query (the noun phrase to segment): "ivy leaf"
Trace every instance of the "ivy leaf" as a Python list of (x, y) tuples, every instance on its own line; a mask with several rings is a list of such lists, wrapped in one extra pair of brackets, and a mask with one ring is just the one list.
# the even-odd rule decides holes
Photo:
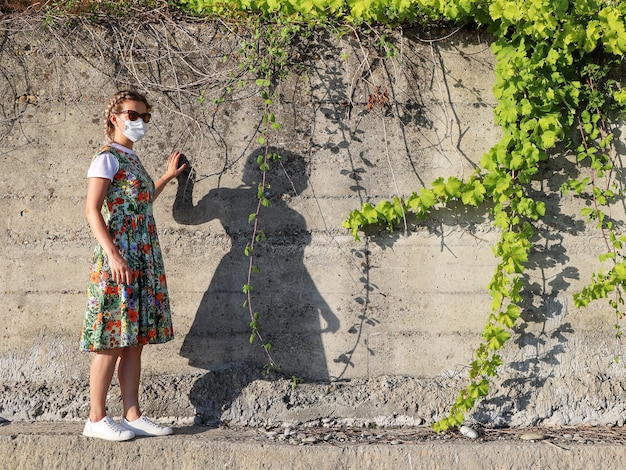
[(462, 202), (467, 205), (477, 206), (484, 201), (484, 197), (486, 190), (483, 184), (479, 181), (476, 180), (469, 184), (466, 185), (461, 196)]
[(621, 55), (626, 52), (626, 33), (623, 16), (621, 18), (617, 9), (613, 7), (606, 7), (599, 12), (598, 17), (604, 23), (603, 28), (603, 43), (608, 52), (617, 55)]
[(492, 325), (488, 325), (483, 333), (484, 338), (487, 342), (489, 348), (493, 350), (501, 349), (506, 341), (509, 339), (510, 335), (507, 331), (500, 327), (497, 327)]
[(505, 100), (507, 101), (500, 100), (494, 111), (494, 115), (496, 116), (498, 122), (505, 127), (512, 123), (516, 122), (518, 117), (517, 108), (515, 104), (510, 100)]
[(522, 168), (524, 164), (524, 159), (520, 152), (516, 151), (512, 153), (511, 158), (509, 165), (510, 168), (514, 170), (518, 170)]
[(502, 304), (502, 302), (504, 298), (504, 293), (499, 289), (497, 290), (492, 288), (491, 295), (492, 298), (491, 309), (495, 311), (495, 310), (499, 309)]
[(458, 178), (454, 177), (449, 177), (447, 181), (448, 182), (444, 181), (443, 177), (440, 177), (432, 183), (434, 193), (441, 198), (446, 199), (451, 199), (460, 197), (461, 191), (462, 182)]
[(509, 304), (505, 312), (501, 312), (496, 319), (505, 326), (511, 329), (520, 315), (520, 311), (519, 306), (513, 304)]
[(406, 205), (414, 212), (416, 212), (418, 208), (419, 206), (420, 208), (420, 199), (419, 195), (415, 192), (413, 192), (406, 201)]
[(622, 263), (617, 263), (613, 268), (613, 272), (615, 277), (617, 281), (622, 282), (626, 281), (626, 264)]
[(489, 383), (487, 379), (483, 379), (477, 386), (478, 391), (480, 396), (483, 397), (487, 395), (489, 390)]
[(445, 185), (443, 177), (438, 177), (432, 184), (433, 192), (438, 196), (443, 197), (445, 194)]
[(546, 57), (546, 62), (551, 65), (555, 65), (558, 61), (561, 55), (558, 51), (553, 48), (551, 48), (548, 53)]
[(378, 220), (378, 211), (369, 203), (365, 203), (362, 208), (362, 213), (365, 218), (366, 223), (369, 224), (373, 224), (377, 222)]
[(515, 245), (509, 248), (511, 249), (503, 257), (503, 261), (506, 261), (506, 271), (510, 273), (522, 273), (524, 270), (524, 266), (528, 259), (528, 255), (527, 251), (523, 246)]
[(444, 188), (446, 195), (450, 198), (460, 198), (461, 192), (462, 182), (458, 178), (454, 177), (449, 177), (447, 182)]
[(544, 202), (542, 201), (537, 201), (535, 205), (535, 209), (537, 214), (542, 217), (545, 216), (546, 210), (546, 206)]
[(376, 212), (381, 215), (380, 219), (387, 221), (387, 225), (391, 228), (401, 219), (401, 208), (399, 214), (396, 210), (398, 206), (388, 201), (381, 201), (376, 207)]
[(585, 33), (585, 39), (583, 45), (583, 50), (588, 53), (593, 51), (596, 47), (600, 37), (602, 33), (602, 26), (598, 20), (591, 20), (587, 25)]
[(557, 140), (557, 136), (556, 132), (552, 131), (545, 131), (541, 136), (541, 142), (543, 149), (547, 149), (551, 148), (555, 146)]
[(613, 98), (618, 104), (623, 106), (626, 105), (626, 88), (614, 92), (616, 93), (613, 94)]
[(421, 206), (425, 209), (429, 209), (435, 205), (436, 201), (436, 197), (434, 192), (430, 190), (426, 189), (421, 190), (420, 199)]
[(504, 13), (503, 7), (501, 3), (502, 2), (491, 2), (489, 6), (489, 12), (492, 20), (496, 21), (503, 17)]
[(523, 116), (527, 116), (532, 115), (533, 110), (533, 106), (531, 102), (527, 99), (525, 98), (520, 101), (520, 114)]

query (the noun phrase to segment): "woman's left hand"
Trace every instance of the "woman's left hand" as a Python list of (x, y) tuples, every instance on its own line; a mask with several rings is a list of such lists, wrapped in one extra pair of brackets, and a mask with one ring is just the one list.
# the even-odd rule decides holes
[(174, 151), (168, 158), (168, 164), (167, 169), (163, 177), (165, 179), (168, 181), (172, 179), (177, 177), (187, 167), (187, 163), (180, 164), (181, 157), (183, 157), (182, 153), (178, 151)]
[(160, 179), (155, 182), (155, 189), (154, 200), (158, 197), (167, 183), (168, 183), (182, 173), (186, 169), (188, 164), (186, 162), (181, 165), (180, 162), (182, 156), (184, 162), (186, 160), (182, 153), (178, 151), (174, 151), (168, 158), (167, 170)]

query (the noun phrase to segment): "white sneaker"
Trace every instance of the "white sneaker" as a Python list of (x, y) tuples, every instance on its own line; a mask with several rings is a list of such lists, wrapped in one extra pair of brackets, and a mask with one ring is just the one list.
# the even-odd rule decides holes
[(125, 428), (108, 416), (104, 416), (106, 417), (95, 423), (88, 418), (83, 431), (83, 436), (98, 438), (113, 441), (124, 441), (132, 439), (135, 437), (135, 433), (131, 430)]
[(136, 436), (164, 436), (173, 434), (173, 429), (170, 427), (162, 426), (151, 421), (143, 415), (135, 421), (129, 422), (124, 418), (121, 425), (128, 430), (132, 431)]

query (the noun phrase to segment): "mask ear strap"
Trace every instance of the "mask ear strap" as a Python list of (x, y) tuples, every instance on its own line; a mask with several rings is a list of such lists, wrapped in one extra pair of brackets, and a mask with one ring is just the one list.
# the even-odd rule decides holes
[[(123, 125), (124, 121), (119, 119), (117, 114), (111, 114), (110, 119), (114, 127), (119, 129), (117, 126), (117, 124), (121, 122)], [(122, 130), (124, 127), (125, 126), (122, 126)]]

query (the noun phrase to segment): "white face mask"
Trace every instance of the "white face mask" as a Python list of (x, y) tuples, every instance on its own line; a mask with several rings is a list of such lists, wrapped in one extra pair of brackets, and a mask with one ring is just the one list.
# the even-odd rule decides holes
[(138, 118), (137, 120), (133, 121), (129, 120), (125, 121), (125, 128), (123, 133), (127, 138), (133, 142), (137, 142), (139, 140), (144, 137), (147, 131), (147, 125), (142, 118)]

